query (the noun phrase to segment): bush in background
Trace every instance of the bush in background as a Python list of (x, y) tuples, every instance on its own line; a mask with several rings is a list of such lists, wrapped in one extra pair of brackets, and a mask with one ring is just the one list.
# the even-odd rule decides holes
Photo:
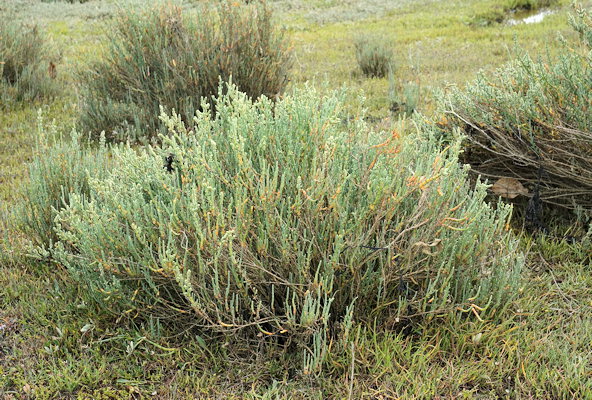
[(532, 188), (540, 182), (540, 194), (543, 201), (572, 209), (578, 206), (592, 209), (592, 112), (590, 100), (592, 96), (592, 25), (590, 15), (581, 10), (576, 18), (572, 18), (572, 24), (580, 34), (583, 47), (579, 51), (566, 44), (556, 60), (534, 60), (526, 54), (519, 52), (515, 60), (491, 76), (481, 76), (464, 90), (454, 89), (441, 105), (447, 116), (441, 123), (450, 132), (456, 127), (460, 127), (466, 137), (463, 160), (471, 164), (476, 173), (491, 177), (511, 177)]
[(57, 74), (55, 63), (56, 56), (49, 46), (46, 40), (36, 27), (29, 27), (10, 21), (8, 16), (2, 15), (0, 19), (0, 104), (5, 104), (13, 102), (28, 101), (55, 94), (56, 88), (55, 78)]
[(89, 196), (89, 179), (102, 177), (111, 163), (106, 145), (102, 144), (95, 148), (84, 147), (81, 143), (81, 136), (73, 131), (71, 139), (65, 140), (56, 132), (55, 125), (46, 130), (40, 120), (37, 138), (37, 145), (34, 158), (29, 165), (29, 182), (24, 186), (22, 206), (18, 210), (16, 219), (19, 230), (26, 234), (33, 244), (47, 250), (57, 239), (54, 229), (54, 219), (58, 212), (69, 204), (71, 195), (75, 193), (83, 197)]
[(458, 144), (442, 150), (440, 141), (413, 134), (400, 138), (396, 132), (373, 132), (360, 121), (344, 126), (341, 99), (333, 94), (322, 98), (311, 88), (274, 103), (265, 97), (254, 103), (233, 87), (216, 101), (216, 115), (208, 107), (187, 127), (179, 116), (163, 118), (170, 130), (160, 147), (113, 149), (113, 156), (118, 167), (110, 170), (105, 177), (90, 179), (90, 198), (73, 193), (56, 218), (59, 241), (54, 257), (88, 288), (87, 294), (101, 306), (116, 313), (134, 310), (136, 315), (152, 315), (186, 322), (210, 332), (259, 334), (263, 336), (292, 338), (305, 347), (304, 371), (316, 369), (326, 354), (329, 339), (340, 330), (345, 338), (353, 320), (379, 321), (385, 328), (407, 323), (418, 314), (430, 320), (464, 309), (468, 316), (478, 313), (483, 318), (499, 318), (517, 292), (523, 259), (506, 227), (511, 207), (500, 204), (496, 210), (483, 202), (487, 187), (478, 183), (475, 193), (467, 182), (467, 169), (458, 163)]
[(224, 1), (215, 6), (206, 6), (194, 15), (184, 15), (179, 7), (171, 6), (153, 8), (146, 12), (127, 11), (117, 17), (111, 29), (111, 42), (104, 58), (95, 64), (83, 76), (83, 100), (79, 126), (84, 132), (89, 131), (96, 137), (105, 130), (108, 140), (144, 140), (156, 137), (160, 125), (158, 118), (160, 105), (167, 110), (174, 110), (188, 122), (201, 107), (202, 98), (208, 99), (217, 94), (220, 79), (225, 82), (232, 81), (242, 91), (254, 98), (264, 95), (273, 98), (282, 93), (287, 84), (291, 58), (287, 42), (282, 33), (272, 23), (271, 11), (262, 3), (248, 5)]
[(392, 49), (387, 44), (385, 41), (377, 37), (369, 36), (363, 36), (356, 39), (354, 43), (357, 62), (360, 69), (365, 76), (382, 78), (387, 76), (394, 68), (394, 57)]

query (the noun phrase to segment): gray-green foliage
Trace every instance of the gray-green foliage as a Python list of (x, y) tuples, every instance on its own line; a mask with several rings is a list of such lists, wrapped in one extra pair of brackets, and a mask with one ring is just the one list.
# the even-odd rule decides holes
[(45, 127), (40, 118), (37, 139), (37, 145), (34, 157), (29, 166), (29, 182), (24, 186), (22, 206), (18, 208), (16, 222), (21, 231), (25, 233), (34, 245), (44, 248), (48, 248), (57, 240), (54, 229), (54, 219), (59, 210), (68, 205), (70, 201), (70, 196), (74, 193), (83, 197), (88, 195), (89, 189), (88, 180), (91, 176), (95, 178), (102, 177), (111, 163), (107, 147), (102, 143), (94, 148), (84, 146), (81, 142), (81, 136), (74, 131), (66, 141), (58, 132), (55, 126)]
[(443, 121), (449, 131), (459, 126), (466, 136), (465, 161), (470, 163), (480, 174), (496, 177), (507, 176), (518, 178), (524, 183), (535, 183), (541, 179), (541, 196), (547, 202), (570, 208), (580, 206), (590, 209), (592, 205), (592, 116), (590, 99), (592, 94), (592, 17), (582, 9), (570, 22), (581, 37), (581, 43), (565, 43), (557, 58), (552, 60), (534, 59), (519, 50), (514, 60), (492, 75), (483, 75), (463, 89), (455, 89), (446, 97), (442, 96), (442, 108), (449, 118)]
[[(467, 181), (467, 169), (458, 163), (458, 143), (443, 150), (439, 141), (417, 134), (401, 137), (392, 132), (373, 132), (360, 120), (344, 126), (339, 95), (321, 96), (312, 89), (300, 91), (275, 103), (265, 97), (254, 103), (233, 87), (216, 101), (216, 116), (206, 104), (191, 126), (185, 126), (180, 116), (161, 117), (171, 131), (160, 147), (113, 149), (116, 165), (106, 176), (89, 179), (90, 197), (72, 193), (68, 206), (61, 210), (56, 219), (59, 242), (54, 257), (88, 288), (87, 294), (104, 307), (115, 312), (134, 310), (167, 318), (190, 319), (192, 324), (214, 332), (253, 332), (297, 338), (308, 346), (304, 369), (316, 368), (325, 355), (328, 336), (341, 322), (393, 318), (403, 321), (415, 314), (437, 317), (464, 307), (472, 317), (471, 306), (484, 318), (494, 318), (507, 306), (518, 290), (522, 257), (506, 228), (510, 207), (499, 204), (496, 210), (483, 202), (487, 188), (479, 183), (474, 193)], [(165, 159), (172, 157), (171, 172), (162, 167)]]
[(354, 43), (357, 63), (362, 73), (368, 77), (386, 77), (388, 73), (394, 69), (394, 55), (392, 50), (384, 39), (374, 36), (365, 35), (357, 38)]
[(274, 25), (270, 9), (260, 2), (249, 4), (225, 0), (214, 5), (210, 3), (191, 13), (173, 5), (150, 7), (147, 11), (127, 10), (118, 15), (110, 27), (110, 42), (103, 58), (91, 66), (82, 76), (82, 111), (79, 122), (80, 129), (97, 137), (105, 130), (108, 140), (122, 140), (145, 141), (155, 138), (161, 127), (158, 117), (160, 106), (176, 111), (187, 121), (191, 121), (196, 110), (200, 108), (202, 97), (209, 99), (217, 94), (220, 79), (225, 82), (232, 80), (242, 91), (255, 98), (265, 95), (271, 98), (281, 94), (287, 85), (291, 59), (289, 48), (282, 31)]
[(390, 105), (390, 109), (393, 113), (411, 116), (419, 107), (421, 92), (421, 87), (418, 81), (414, 82), (410, 81), (400, 84), (395, 79), (394, 73), (390, 72), (389, 75), (389, 87), (388, 98)]
[(16, 101), (28, 101), (54, 94), (57, 88), (55, 81), (55, 67), (52, 63), (57, 57), (55, 52), (50, 47), (46, 39), (36, 26), (30, 27), (10, 20), (10, 15), (0, 15), (0, 105), (10, 104)]

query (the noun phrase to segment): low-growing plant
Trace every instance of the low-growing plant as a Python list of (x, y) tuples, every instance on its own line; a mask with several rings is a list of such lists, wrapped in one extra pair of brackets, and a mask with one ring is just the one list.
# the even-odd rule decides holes
[(354, 43), (357, 63), (361, 71), (365, 76), (382, 78), (387, 76), (394, 68), (394, 55), (392, 50), (384, 40), (374, 36), (361, 36), (356, 39)]
[(401, 137), (395, 132), (372, 132), (361, 119), (344, 126), (341, 97), (333, 94), (322, 97), (312, 89), (300, 90), (275, 103), (265, 97), (253, 102), (235, 87), (219, 92), (215, 114), (206, 102), (191, 126), (185, 125), (179, 115), (161, 117), (171, 132), (162, 138), (162, 147), (117, 148), (112, 151), (117, 166), (103, 176), (89, 179), (89, 197), (74, 193), (55, 219), (59, 241), (53, 255), (77, 279), (89, 288), (86, 292), (94, 302), (115, 313), (176, 319), (213, 333), (238, 333), (287, 338), (304, 347), (304, 372), (317, 369), (328, 351), (328, 341), (336, 335), (345, 339), (354, 321), (377, 321), (380, 326), (395, 327), (421, 317), (425, 322), (464, 310), (468, 317), (499, 319), (518, 292), (523, 259), (505, 225), (512, 209), (500, 203), (496, 208), (483, 203), (487, 186), (479, 184), (474, 192), (467, 181), (468, 169), (458, 164), (458, 143), (443, 150), (438, 140), (414, 133)]
[(55, 63), (57, 59), (56, 53), (51, 48), (43, 35), (36, 26), (31, 27), (11, 21), (7, 15), (0, 15), (0, 104), (6, 104), (16, 102), (33, 100), (55, 94), (57, 86), (55, 80), (57, 73)]
[(54, 221), (58, 212), (69, 204), (71, 195), (74, 193), (85, 198), (89, 194), (89, 179), (102, 177), (111, 163), (108, 150), (104, 144), (100, 144), (94, 148), (83, 145), (81, 135), (75, 132), (66, 140), (58, 133), (55, 125), (46, 127), (40, 118), (37, 136), (37, 144), (34, 157), (29, 165), (28, 182), (24, 187), (22, 204), (18, 209), (16, 217), (16, 223), (18, 227), (34, 245), (48, 250), (57, 240), (54, 228)]
[(79, 123), (80, 129), (97, 137), (104, 130), (108, 140), (146, 140), (156, 137), (161, 125), (158, 119), (160, 105), (179, 113), (185, 121), (190, 121), (200, 107), (202, 98), (210, 99), (217, 94), (220, 80), (227, 82), (231, 80), (242, 91), (254, 98), (264, 95), (273, 98), (282, 93), (287, 85), (291, 61), (290, 50), (283, 34), (273, 23), (270, 9), (261, 2), (251, 4), (223, 1), (214, 6), (206, 5), (195, 14), (186, 14), (178, 7), (169, 5), (144, 11), (125, 11), (118, 16), (110, 28), (111, 41), (104, 57), (93, 65), (82, 77), (83, 83), (82, 112)]
[(492, 76), (481, 76), (464, 90), (456, 89), (443, 99), (442, 106), (446, 114), (441, 125), (450, 132), (457, 127), (461, 128), (466, 138), (463, 160), (471, 164), (477, 173), (490, 177), (509, 177), (517, 179), (534, 193), (536, 187), (543, 201), (569, 208), (582, 207), (592, 209), (592, 113), (590, 101), (592, 84), (592, 59), (590, 55), (592, 31), (592, 20), (587, 12), (580, 10), (577, 18), (572, 18), (572, 24), (581, 37), (583, 48), (566, 43), (558, 57), (552, 60), (534, 59), (521, 51), (517, 52), (515, 60), (499, 70)]
[(401, 85), (394, 79), (394, 74), (390, 73), (389, 76), (389, 94), (388, 92), (389, 107), (392, 112), (396, 114), (400, 114), (406, 116), (411, 116), (418, 109), (421, 93), (421, 87), (419, 81), (410, 81), (406, 82)]

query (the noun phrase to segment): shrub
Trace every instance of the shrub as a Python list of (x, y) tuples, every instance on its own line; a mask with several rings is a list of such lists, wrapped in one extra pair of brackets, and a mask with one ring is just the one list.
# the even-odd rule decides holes
[(57, 241), (54, 229), (54, 221), (56, 214), (70, 202), (70, 196), (74, 193), (86, 198), (89, 191), (89, 177), (99, 178), (103, 176), (110, 163), (107, 148), (102, 144), (95, 149), (84, 147), (81, 143), (81, 136), (73, 131), (71, 139), (65, 140), (57, 133), (54, 125), (47, 131), (40, 120), (38, 131), (36, 153), (29, 167), (29, 180), (23, 191), (24, 198), (16, 219), (19, 229), (24, 232), (34, 245), (47, 249)]
[(9, 21), (8, 16), (0, 16), (0, 105), (16, 101), (28, 101), (54, 94), (56, 89), (54, 78), (56, 73), (54, 61), (56, 56), (49, 46), (37, 27), (28, 27)]
[(354, 44), (355, 46), (356, 57), (358, 65), (363, 74), (368, 77), (386, 77), (389, 72), (394, 68), (393, 52), (385, 42), (377, 37), (367, 36), (363, 36), (358, 38), (357, 38)]
[(515, 60), (491, 76), (481, 76), (464, 90), (454, 90), (442, 103), (443, 110), (452, 118), (443, 121), (443, 125), (449, 132), (455, 127), (460, 127), (466, 136), (464, 161), (469, 162), (477, 173), (492, 177), (502, 176), (516, 178), (524, 184), (530, 183), (532, 187), (540, 180), (542, 201), (573, 209), (577, 205), (587, 208), (592, 208), (592, 116), (590, 100), (592, 93), (592, 59), (590, 55), (592, 31), (591, 19), (586, 13), (580, 12), (579, 17), (572, 20), (572, 24), (581, 35), (586, 51), (576, 51), (567, 44), (555, 61), (534, 60), (526, 54), (519, 52)]
[(377, 318), (385, 327), (421, 314), (433, 319), (464, 307), (468, 314), (480, 313), (482, 318), (497, 318), (516, 294), (522, 258), (505, 226), (511, 209), (501, 203), (496, 210), (483, 202), (487, 188), (479, 183), (474, 193), (466, 181), (467, 169), (457, 162), (458, 145), (442, 150), (440, 142), (415, 135), (400, 137), (394, 132), (372, 132), (359, 120), (351, 126), (342, 126), (341, 100), (334, 95), (321, 97), (313, 90), (300, 91), (274, 104), (265, 97), (253, 103), (234, 87), (216, 101), (217, 115), (207, 107), (188, 128), (179, 116), (163, 117), (170, 130), (160, 147), (114, 149), (117, 166), (106, 177), (90, 180), (90, 198), (72, 193), (69, 204), (56, 217), (58, 237), (56, 259), (89, 288), (87, 292), (101, 306), (116, 313), (135, 309), (136, 315), (155, 314), (164, 318), (190, 319), (190, 324), (214, 332), (238, 332), (294, 338), (308, 346), (305, 370), (314, 367), (323, 356), (329, 335), (343, 322), (348, 327), (352, 317), (366, 322)]
[(107, 131), (107, 140), (142, 140), (154, 138), (159, 130), (159, 106), (164, 106), (166, 110), (176, 110), (185, 121), (190, 121), (200, 106), (202, 97), (209, 99), (217, 93), (219, 80), (226, 82), (231, 79), (244, 92), (254, 98), (264, 95), (273, 98), (284, 90), (288, 81), (288, 72), (291, 62), (290, 52), (283, 35), (272, 23), (270, 10), (261, 3), (247, 5), (223, 1), (216, 6), (203, 9), (194, 16), (183, 15), (180, 8), (171, 6), (152, 9), (145, 13), (131, 11), (120, 14), (111, 28), (111, 42), (105, 57), (92, 66), (82, 78), (84, 82), (82, 108), (79, 127), (97, 137), (102, 130)]

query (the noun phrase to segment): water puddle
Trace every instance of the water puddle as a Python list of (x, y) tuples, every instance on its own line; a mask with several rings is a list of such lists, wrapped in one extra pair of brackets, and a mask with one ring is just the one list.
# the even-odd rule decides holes
[(539, 23), (543, 21), (545, 17), (555, 13), (555, 11), (548, 9), (544, 10), (541, 10), (535, 13), (531, 12), (523, 12), (514, 14), (514, 17), (508, 20), (506, 24), (511, 25), (528, 24)]

